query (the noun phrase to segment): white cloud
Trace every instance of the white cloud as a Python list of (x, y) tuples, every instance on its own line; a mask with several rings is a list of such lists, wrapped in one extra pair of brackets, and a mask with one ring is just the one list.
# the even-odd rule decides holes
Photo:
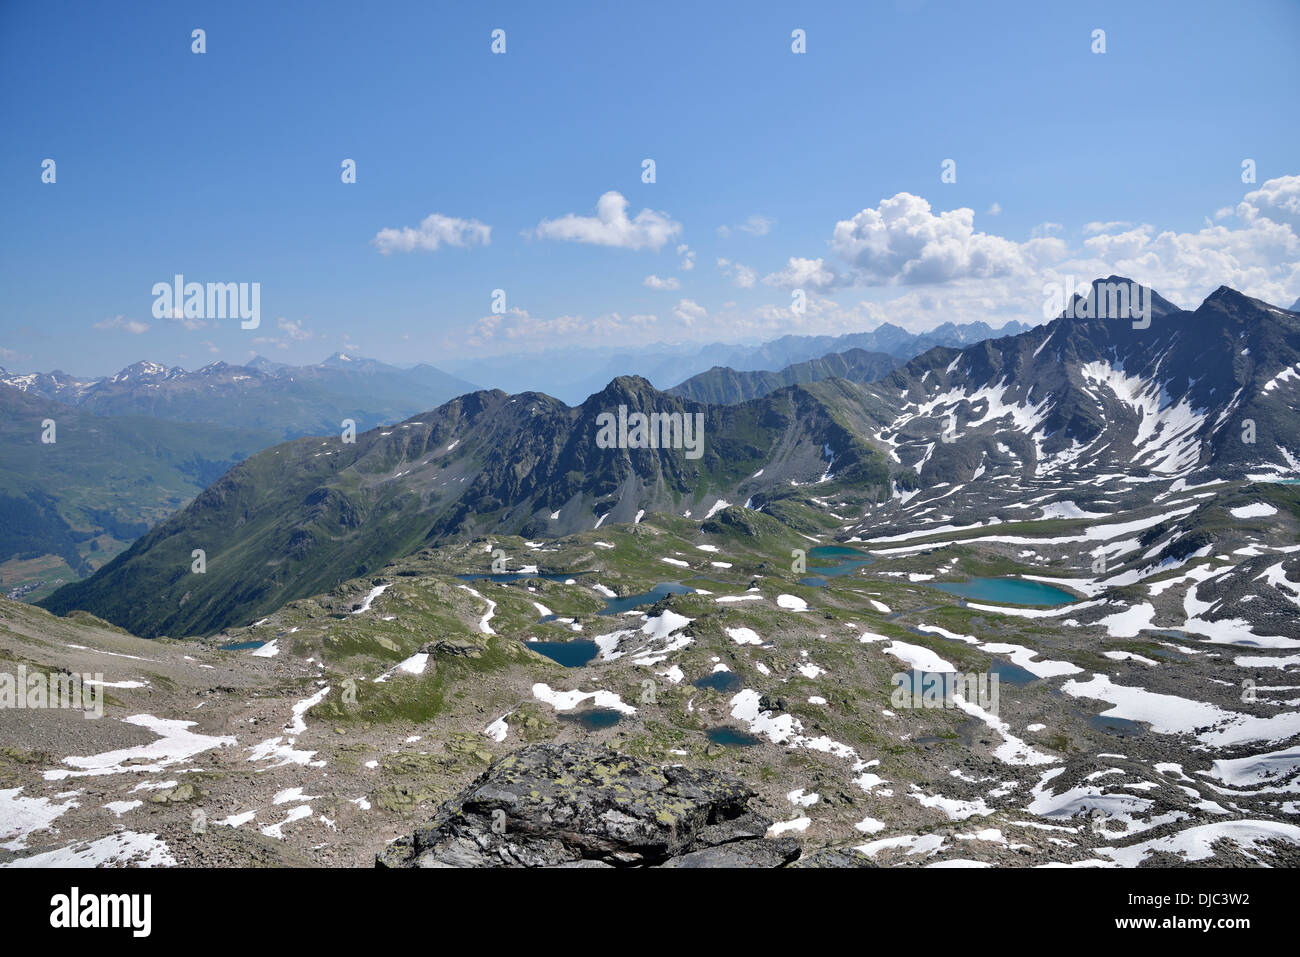
[(1082, 253), (1057, 265), (1059, 271), (1082, 275), (1123, 275), (1144, 283), (1184, 308), (1193, 308), (1219, 285), (1227, 285), (1251, 296), (1282, 305), (1292, 302), (1300, 291), (1300, 239), (1291, 226), (1266, 217), (1257, 207), (1244, 227), (1234, 229), (1224, 225), (1209, 225), (1196, 232), (1157, 231), (1148, 224), (1115, 233), (1102, 233), (1085, 240)]
[(814, 259), (791, 257), (784, 269), (763, 277), (764, 284), (783, 288), (825, 291), (850, 284), (849, 280), (820, 258)]
[(674, 277), (670, 277), (662, 278), (653, 274), (645, 277), (642, 284), (651, 289), (673, 291), (680, 289), (680, 281)]
[(974, 211), (964, 207), (934, 214), (927, 200), (904, 191), (835, 225), (831, 247), (854, 268), (856, 281), (865, 285), (905, 285), (941, 283), (964, 278), (988, 278), (1009, 275), (1023, 264), (1018, 244), (1002, 238), (973, 230)]
[(718, 268), (729, 277), (734, 285), (741, 288), (752, 288), (755, 284), (757, 276), (754, 270), (742, 264), (719, 257), (716, 262)]
[[(785, 269), (763, 278), (769, 285), (823, 292), (851, 286), (937, 287), (972, 282), (945, 318), (958, 323), (986, 317), (961, 311), (985, 301), (989, 309), (1021, 308), (1041, 299), (1042, 284), (1070, 275), (1081, 281), (1117, 273), (1153, 287), (1182, 307), (1193, 308), (1222, 283), (1259, 298), (1286, 306), (1300, 293), (1300, 175), (1272, 179), (1245, 195), (1236, 208), (1237, 227), (1209, 222), (1200, 231), (1180, 233), (1119, 220), (1090, 222), (1081, 227), (1087, 238), (1075, 249), (1055, 235), (1063, 230), (1058, 223), (1040, 223), (1025, 243), (975, 230), (970, 208), (934, 213), (924, 198), (902, 192), (835, 225), (830, 246), (849, 266), (844, 273), (822, 259), (791, 258)], [(906, 302), (896, 297), (890, 304), (906, 311)], [(1035, 322), (1032, 308), (1019, 318)]]
[(119, 331), (134, 335), (142, 334), (151, 328), (150, 324), (119, 315), (94, 324), (94, 328), (104, 331)]
[(1227, 285), (1248, 295), (1286, 307), (1300, 294), (1300, 175), (1288, 175), (1266, 181), (1259, 188), (1247, 192), (1235, 208), (1236, 225), (1229, 224), (1235, 213), (1225, 208), (1219, 208), (1203, 228), (1194, 232), (1159, 231), (1149, 223), (1136, 226), (1124, 222), (1087, 225), (1105, 227), (1084, 241), (1082, 250), (1057, 265), (1058, 270), (1079, 275), (1125, 275), (1150, 286), (1183, 308), (1194, 308), (1219, 285)]
[(1000, 215), (1003, 211), (1002, 208), (998, 202), (993, 202), (986, 212), (987, 215), (994, 216)]
[(732, 226), (725, 225), (718, 227), (717, 234), (723, 238), (729, 237), (733, 230), (744, 232), (754, 236), (763, 236), (769, 233), (775, 221), (769, 218), (755, 214), (747, 218), (743, 223)]
[(603, 194), (596, 203), (596, 216), (580, 216), (572, 213), (553, 220), (541, 220), (535, 232), (539, 238), (579, 242), (635, 250), (650, 249), (657, 250), (681, 232), (682, 227), (665, 213), (644, 209), (630, 220), (627, 214), (628, 200), (618, 191), (610, 191)]
[(1083, 227), (1084, 234), (1091, 234), (1107, 232), (1113, 232), (1131, 227), (1135, 224), (1127, 221), (1110, 221), (1104, 222), (1095, 221), (1087, 223)]
[(696, 255), (687, 244), (679, 244), (676, 249), (676, 253), (681, 257), (680, 268), (684, 271), (690, 271), (694, 269)]
[(1300, 175), (1289, 175), (1266, 181), (1259, 189), (1247, 193), (1237, 208), (1237, 214), (1245, 223), (1253, 223), (1260, 218), (1266, 218), (1276, 223), (1289, 225), (1295, 232), (1300, 233)]
[(708, 317), (707, 311), (692, 299), (682, 299), (673, 310), (673, 315), (687, 325), (693, 325), (697, 321)]
[(372, 240), (372, 244), (385, 256), (395, 252), (434, 251), (444, 245), (460, 247), (489, 244), (491, 227), (476, 220), (466, 220), (435, 213), (426, 217), (417, 228), (407, 227), (381, 229)]
[[(1042, 322), (1043, 284), (1072, 278), (1079, 284), (1116, 273), (1149, 285), (1182, 307), (1194, 308), (1221, 283), (1286, 308), (1300, 296), (1300, 238), (1291, 219), (1300, 191), (1300, 175), (1245, 188), (1229, 215), (1196, 231), (1180, 232), (1120, 220), (1071, 225), (1083, 238), (1066, 243), (1060, 223), (1042, 223), (1022, 242), (974, 231), (971, 210), (934, 213), (924, 199), (903, 193), (838, 224), (830, 248), (846, 259), (790, 257), (784, 266), (751, 288), (803, 288), (808, 294), (806, 311), (796, 316), (780, 294), (767, 304), (727, 302), (707, 310), (693, 299), (683, 299), (661, 316), (624, 316), (614, 311), (591, 318), (567, 316), (544, 320), (522, 313), (484, 318), (474, 329), (474, 338), (488, 350), (523, 351), (552, 348), (566, 339), (584, 345), (621, 345), (633, 337), (642, 342), (763, 340), (786, 334), (834, 335), (871, 329), (886, 321), (918, 333), (941, 323), (983, 321), (996, 328), (1013, 319), (1029, 323)], [(743, 267), (730, 258), (717, 258), (716, 266), (734, 279)], [(876, 286), (860, 299), (852, 301), (853, 286)]]
[(292, 321), (280, 316), (277, 320), (278, 328), (285, 332), (290, 340), (297, 341), (307, 341), (316, 337), (312, 332), (303, 328), (303, 320)]

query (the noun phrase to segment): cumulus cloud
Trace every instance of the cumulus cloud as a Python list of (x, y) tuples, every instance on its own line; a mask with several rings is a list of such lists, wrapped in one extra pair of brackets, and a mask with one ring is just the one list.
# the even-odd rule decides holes
[(734, 285), (741, 288), (752, 288), (755, 284), (757, 277), (754, 270), (742, 264), (719, 257), (716, 262), (718, 268), (729, 277)]
[(987, 215), (994, 216), (1000, 215), (1003, 210), (999, 202), (993, 202), (986, 212)]
[(1125, 275), (1150, 286), (1183, 308), (1192, 308), (1219, 285), (1227, 285), (1258, 298), (1285, 305), (1300, 294), (1300, 238), (1291, 226), (1264, 216), (1257, 211), (1240, 229), (1214, 224), (1195, 232), (1156, 231), (1148, 224), (1115, 233), (1102, 233), (1085, 240), (1083, 253), (1058, 265), (1057, 270), (1078, 275)]
[(694, 269), (696, 255), (687, 244), (679, 244), (676, 249), (676, 253), (681, 257), (680, 268), (684, 271), (690, 271)]
[(762, 279), (765, 284), (782, 288), (824, 291), (850, 284), (850, 280), (836, 271), (821, 258), (813, 259), (791, 257), (783, 270), (769, 274)]
[(861, 284), (902, 285), (938, 283), (967, 278), (987, 278), (1008, 275), (1023, 263), (1017, 243), (973, 229), (974, 210), (962, 208), (934, 214), (925, 198), (903, 192), (836, 224), (830, 247), (853, 267)]
[(642, 284), (651, 289), (673, 291), (680, 289), (680, 281), (674, 277), (670, 277), (662, 278), (653, 274), (645, 277)]
[[(1203, 230), (1182, 233), (1122, 220), (1087, 222), (1081, 246), (1070, 244), (1060, 237), (1062, 224), (1047, 222), (1037, 225), (1024, 243), (974, 229), (974, 211), (964, 208), (935, 213), (925, 198), (902, 192), (835, 224), (829, 246), (845, 264), (840, 267), (820, 258), (790, 258), (785, 268), (763, 278), (767, 285), (826, 293), (844, 287), (940, 287), (973, 282), (972, 290), (987, 289), (991, 308), (1018, 306), (1028, 301), (1018, 290), (1031, 289), (1038, 298), (1043, 283), (1071, 276), (1081, 283), (1112, 274), (1126, 275), (1155, 288), (1179, 305), (1193, 308), (1218, 285), (1225, 284), (1273, 303), (1290, 304), (1300, 292), (1300, 175), (1274, 178), (1246, 194), (1229, 216), (1221, 208)], [(963, 305), (976, 306), (983, 297), (975, 293), (962, 298)], [(948, 316), (957, 322), (981, 317), (957, 311)]]
[(94, 328), (104, 331), (118, 331), (133, 335), (139, 335), (145, 333), (151, 328), (150, 324), (119, 315), (94, 324)]
[[(806, 309), (796, 316), (783, 296), (773, 294), (771, 304), (725, 302), (708, 308), (685, 297), (661, 316), (624, 316), (614, 311), (591, 318), (571, 315), (542, 320), (522, 313), (484, 318), (474, 329), (473, 343), (485, 343), (481, 351), (531, 351), (553, 348), (565, 339), (585, 345), (624, 345), (631, 336), (642, 342), (706, 341), (772, 338), (786, 334), (833, 335), (868, 330), (886, 321), (918, 333), (943, 322), (984, 321), (996, 329), (1008, 321), (1043, 322), (1044, 285), (1073, 279), (1077, 286), (1116, 273), (1149, 285), (1182, 307), (1194, 308), (1221, 283), (1286, 308), (1300, 296), (1300, 235), (1294, 218), (1300, 193), (1300, 176), (1289, 175), (1217, 200), (1234, 203), (1199, 230), (1180, 232), (1125, 220), (1070, 224), (1071, 240), (1060, 223), (1041, 223), (1023, 242), (975, 230), (972, 210), (934, 211), (923, 198), (901, 193), (836, 224), (825, 258), (793, 256), (751, 288), (802, 288), (807, 294)], [(735, 282), (746, 268), (729, 258), (717, 258), (716, 266)], [(852, 297), (855, 286), (870, 290)]]
[(466, 220), (433, 213), (425, 218), (417, 228), (407, 227), (381, 229), (372, 240), (372, 244), (385, 256), (396, 252), (435, 251), (443, 245), (461, 247), (490, 244), (491, 227), (476, 220)]
[(687, 325), (693, 325), (698, 321), (707, 318), (708, 312), (692, 299), (682, 299), (673, 310), (673, 315)]
[(1290, 175), (1269, 180), (1246, 194), (1235, 208), (1217, 208), (1212, 221), (1207, 217), (1204, 228), (1191, 232), (1162, 231), (1149, 224), (1134, 225), (1128, 222), (1088, 223), (1084, 228), (1090, 235), (1079, 249), (1061, 257), (1052, 267), (1056, 272), (1078, 276), (1125, 275), (1147, 284), (1183, 308), (1194, 308), (1219, 285), (1227, 285), (1251, 296), (1284, 306), (1300, 295), (1300, 176)]
[(539, 238), (570, 241), (635, 250), (651, 249), (658, 250), (682, 231), (681, 224), (674, 221), (665, 213), (644, 209), (633, 218), (627, 216), (628, 200), (618, 191), (608, 191), (598, 199), (595, 216), (582, 216), (571, 213), (554, 220), (541, 220), (535, 232)]
[(1247, 223), (1253, 223), (1262, 217), (1277, 223), (1289, 225), (1295, 232), (1300, 233), (1300, 175), (1289, 175), (1266, 181), (1259, 189), (1247, 193), (1237, 208), (1237, 216)]

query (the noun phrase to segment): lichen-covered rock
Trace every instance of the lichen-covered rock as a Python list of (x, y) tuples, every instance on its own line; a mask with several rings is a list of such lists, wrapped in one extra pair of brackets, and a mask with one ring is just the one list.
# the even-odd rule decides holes
[(420, 867), (583, 866), (778, 867), (799, 857), (799, 843), (790, 838), (770, 840), (763, 837), (772, 822), (747, 808), (753, 793), (743, 782), (715, 771), (657, 765), (588, 744), (538, 744), (498, 759), (457, 798), (444, 804), (432, 821), (389, 845), (376, 859), (383, 867)]
[(426, 643), (419, 648), (420, 652), (436, 656), (451, 657), (462, 657), (476, 659), (481, 658), (487, 646), (482, 642), (470, 639), (450, 638), (443, 638), (438, 640)]
[(878, 866), (871, 859), (861, 852), (851, 849), (845, 849), (824, 848), (801, 858), (790, 866), (801, 868), (872, 868)]

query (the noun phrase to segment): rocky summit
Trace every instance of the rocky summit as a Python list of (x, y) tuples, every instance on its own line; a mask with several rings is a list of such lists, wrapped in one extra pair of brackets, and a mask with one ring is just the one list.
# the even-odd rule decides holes
[(792, 838), (766, 838), (772, 821), (748, 809), (754, 792), (737, 778), (710, 770), (656, 765), (591, 744), (533, 745), (500, 758), (456, 798), (444, 804), (430, 823), (391, 843), (376, 858), (380, 867), (554, 867), (558, 866), (781, 867), (800, 858), (800, 844)]

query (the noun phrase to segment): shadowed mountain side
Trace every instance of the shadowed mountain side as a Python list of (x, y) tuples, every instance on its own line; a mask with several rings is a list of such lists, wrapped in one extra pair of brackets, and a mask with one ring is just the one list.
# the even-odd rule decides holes
[[(247, 623), (293, 599), (328, 590), (342, 581), (368, 573), (426, 543), (494, 534), (559, 535), (617, 522), (634, 522), (641, 512), (672, 512), (704, 518), (710, 510), (826, 477), (827, 473), (886, 491), (888, 476), (883, 459), (843, 424), (846, 418), (801, 386), (736, 406), (705, 406), (660, 393), (642, 378), (620, 378), (576, 408), (535, 392), (512, 396), (499, 391), (468, 394), (407, 422), (363, 433), (351, 445), (336, 438), (303, 438), (267, 449), (225, 474), (183, 511), (149, 533), (90, 580), (66, 586), (42, 604), (57, 613), (83, 608), (144, 636), (211, 633), (226, 626)], [(689, 415), (703, 427), (703, 449), (696, 459), (680, 448), (601, 448), (597, 441), (601, 414), (620, 410)], [(196, 548), (205, 551), (205, 573), (190, 571)]]

